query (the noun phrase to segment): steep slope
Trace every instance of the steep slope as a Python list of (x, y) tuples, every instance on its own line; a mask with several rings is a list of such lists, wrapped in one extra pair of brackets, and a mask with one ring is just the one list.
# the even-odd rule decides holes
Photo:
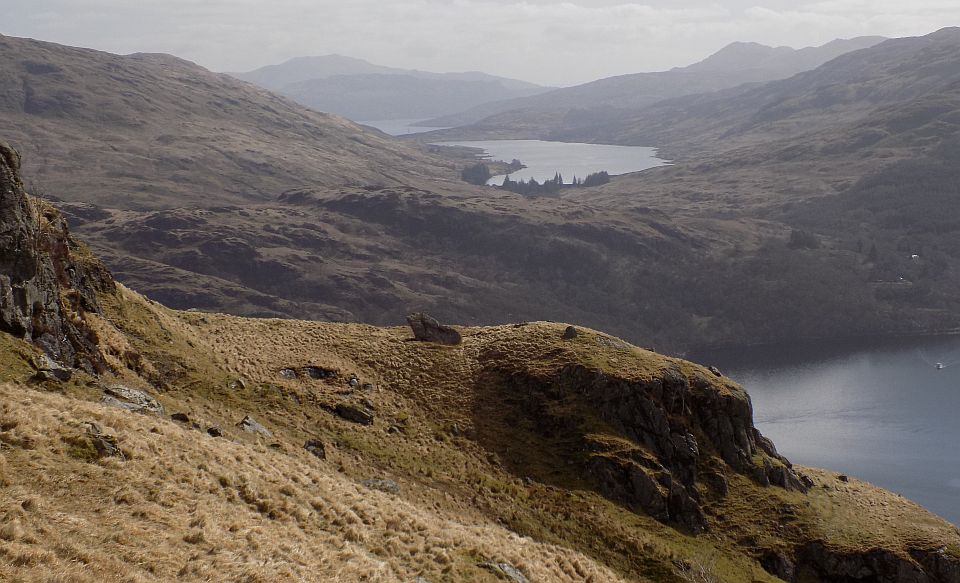
[(59, 213), (40, 201), (28, 199), (21, 183), (19, 154), (0, 141), (0, 265), (0, 332), (22, 338), (42, 347), (49, 357), (67, 366), (82, 368), (92, 373), (103, 370), (103, 361), (95, 346), (96, 338), (84, 321), (86, 312), (100, 312), (97, 294), (113, 291), (113, 281), (99, 262), (89, 257), (89, 251), (70, 237), (65, 223)]
[(28, 156), (24, 174), (47, 191), (69, 193), (74, 199), (124, 209), (151, 209), (188, 205), (207, 206), (274, 199), (283, 190), (315, 184), (400, 184), (455, 175), (452, 164), (337, 117), (318, 113), (225, 75), (214, 74), (191, 63), (160, 54), (121, 56), (24, 39), (0, 36), (0, 115), (8, 142)]
[[(745, 84), (782, 79), (816, 67), (846, 53), (870, 47), (885, 39), (878, 37), (861, 37), (848, 40), (837, 40), (822, 46), (795, 50), (788, 47), (770, 47), (754, 43), (734, 43), (698, 63), (664, 72), (632, 74), (603, 79), (573, 87), (555, 90), (541, 95), (482, 106), (454, 115), (430, 120), (423, 125), (439, 127), (477, 125), (470, 129), (471, 135), (497, 131), (506, 132), (512, 128), (517, 132), (551, 129), (579, 124), (586, 125), (600, 119), (612, 121), (623, 115), (623, 110), (636, 110), (667, 99), (688, 95), (712, 92)], [(542, 125), (549, 119), (557, 120), (547, 125)]]
[(499, 77), (478, 72), (454, 73), (436, 73), (379, 66), (363, 60), (335, 55), (318, 57), (301, 57), (246, 73), (237, 73), (232, 75), (288, 96), (299, 103), (320, 111), (335, 113), (356, 120), (415, 119), (445, 115), (488, 102), (531, 96), (550, 89), (518, 80)]
[[(96, 580), (385, 581), (599, 581), (851, 581), (955, 583), (960, 580), (960, 535), (954, 527), (897, 496), (831, 472), (791, 466), (753, 426), (749, 396), (734, 382), (700, 366), (637, 348), (608, 335), (583, 328), (571, 336), (560, 324), (542, 322), (489, 328), (461, 328), (462, 343), (453, 347), (413, 341), (408, 330), (277, 320), (249, 320), (224, 315), (171, 311), (118, 285), (95, 292), (101, 312), (84, 314), (106, 366), (98, 377), (78, 370), (66, 381), (32, 374), (37, 348), (1, 334), (0, 404), (0, 578), (15, 580)], [(0, 198), (4, 216), (23, 196)], [(6, 155), (0, 161), (4, 175), (17, 176)]]

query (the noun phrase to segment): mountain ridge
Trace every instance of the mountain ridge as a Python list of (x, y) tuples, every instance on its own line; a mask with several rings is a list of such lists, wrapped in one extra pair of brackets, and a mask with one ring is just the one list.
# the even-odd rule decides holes
[[(664, 100), (685, 95), (716, 91), (750, 83), (764, 82), (790, 76), (828, 61), (843, 53), (871, 46), (880, 41), (883, 37), (859, 37), (854, 39), (836, 40), (821, 46), (797, 50), (786, 47), (775, 48), (755, 43), (734, 43), (695, 64), (662, 72), (628, 74), (602, 79), (573, 87), (559, 89), (537, 96), (521, 98), (423, 122), (425, 126), (445, 127), (475, 124), (489, 126), (503, 123), (491, 118), (502, 115), (509, 119), (520, 117), (518, 123), (522, 128), (524, 115), (535, 118), (549, 115), (561, 119), (572, 110), (632, 109), (639, 108)], [(728, 57), (730, 51), (738, 51), (736, 58)], [(749, 56), (742, 53), (744, 46), (750, 49)], [(590, 113), (580, 112), (588, 118)]]

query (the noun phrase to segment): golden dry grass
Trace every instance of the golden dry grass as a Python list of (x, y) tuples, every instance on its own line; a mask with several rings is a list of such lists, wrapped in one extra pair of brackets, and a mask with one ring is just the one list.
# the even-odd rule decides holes
[[(479, 564), (486, 560), (512, 562), (535, 583), (562, 581), (681, 581), (693, 571), (725, 581), (773, 581), (746, 547), (781, 548), (804, 541), (823, 540), (833, 548), (854, 552), (881, 546), (906, 556), (907, 549), (946, 546), (960, 553), (960, 537), (953, 527), (895, 496), (859, 482), (840, 483), (832, 473), (803, 469), (818, 483), (809, 495), (758, 486), (742, 476), (730, 475), (730, 495), (707, 504), (713, 531), (695, 538), (602, 498), (576, 477), (559, 472), (554, 482), (527, 481), (493, 441), (472, 438), (484, 415), (498, 413), (497, 393), (484, 386), (482, 373), (491, 366), (536, 378), (549, 376), (568, 363), (577, 363), (631, 380), (647, 380), (667, 369), (709, 376), (702, 367), (637, 348), (589, 329), (572, 341), (559, 340), (565, 325), (550, 323), (463, 329), (464, 344), (450, 348), (411, 341), (408, 329), (279, 320), (259, 320), (169, 310), (121, 287), (115, 297), (104, 298), (105, 316), (90, 319), (117, 370), (99, 383), (123, 382), (152, 390), (170, 413), (185, 412), (201, 429), (106, 407), (92, 401), (94, 380), (80, 375), (65, 392), (59, 384), (26, 386), (20, 373), (10, 374), (0, 393), (0, 580), (23, 581), (411, 581), (419, 574), (434, 582), (494, 580)], [(125, 457), (97, 460), (85, 438), (89, 421), (117, 438)], [(330, 412), (338, 402), (371, 405), (377, 418), (370, 427), (347, 422)], [(282, 378), (280, 370), (311, 366), (336, 371), (337, 379)], [(2, 352), (16, 370), (26, 372), (30, 348), (15, 340)], [(248, 413), (274, 432), (270, 439), (241, 432), (235, 424)], [(367, 489), (362, 480), (387, 477), (400, 484), (400, 495)], [(318, 460), (301, 447), (306, 439), (320, 439), (327, 445), (327, 460)], [(534, 464), (564, 466), (555, 451), (532, 450)], [(716, 379), (714, 390), (735, 393), (743, 391), (727, 379)], [(202, 429), (222, 427), (225, 438), (210, 438)], [(783, 507), (791, 507), (791, 522), (783, 522)]]

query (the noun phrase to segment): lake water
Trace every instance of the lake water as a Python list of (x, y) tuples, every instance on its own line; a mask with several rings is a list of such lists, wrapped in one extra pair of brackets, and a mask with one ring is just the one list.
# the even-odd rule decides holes
[(416, 126), (415, 124), (424, 120), (416, 119), (393, 119), (389, 120), (359, 121), (355, 123), (373, 127), (393, 136), (400, 136), (426, 132), (445, 128)]
[[(870, 344), (842, 342), (783, 348), (760, 348), (692, 355), (694, 359), (715, 365), (746, 388), (753, 399), (756, 426), (776, 443), (779, 451), (793, 462), (847, 473), (911, 499), (960, 526), (960, 337), (946, 337), (929, 339), (905, 338)], [(945, 364), (942, 370), (935, 368), (937, 362)]]
[[(483, 149), (489, 159), (509, 162), (514, 159), (519, 160), (528, 167), (511, 174), (510, 178), (515, 181), (535, 179), (539, 182), (553, 179), (558, 171), (567, 183), (571, 183), (574, 177), (584, 178), (589, 174), (605, 170), (611, 175), (631, 173), (669, 164), (670, 163), (657, 157), (657, 148), (555, 142), (534, 140), (491, 140), (486, 141), (442, 142), (438, 145), (462, 146)], [(504, 177), (492, 178), (488, 184), (499, 185), (503, 183)]]

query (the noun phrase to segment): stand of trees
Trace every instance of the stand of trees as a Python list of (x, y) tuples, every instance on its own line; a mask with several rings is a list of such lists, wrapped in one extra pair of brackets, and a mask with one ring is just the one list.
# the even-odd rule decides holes
[(485, 185), (492, 175), (488, 166), (483, 163), (478, 163), (464, 169), (461, 173), (461, 178), (466, 182), (477, 185)]
[(598, 186), (610, 182), (610, 176), (606, 170), (588, 175), (583, 181), (575, 176), (571, 184), (565, 184), (561, 174), (557, 173), (554, 178), (540, 183), (532, 177), (529, 181), (512, 181), (508, 174), (499, 188), (527, 196), (557, 196), (561, 189)]

